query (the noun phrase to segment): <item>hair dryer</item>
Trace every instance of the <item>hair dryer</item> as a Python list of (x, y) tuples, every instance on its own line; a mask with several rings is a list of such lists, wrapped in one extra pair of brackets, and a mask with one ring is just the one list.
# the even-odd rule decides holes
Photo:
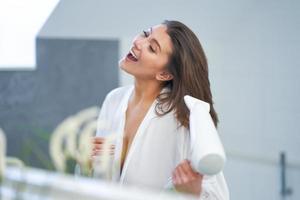
[(217, 131), (209, 112), (210, 110), (210, 105), (205, 102), (187, 95), (183, 97), (185, 102), (190, 111), (190, 118), (189, 116), (190, 124), (190, 142), (191, 140), (190, 149), (190, 159), (192, 168), (202, 174), (209, 175), (213, 175), (219, 173), (223, 169), (225, 162), (226, 158), (223, 146), (218, 135)]

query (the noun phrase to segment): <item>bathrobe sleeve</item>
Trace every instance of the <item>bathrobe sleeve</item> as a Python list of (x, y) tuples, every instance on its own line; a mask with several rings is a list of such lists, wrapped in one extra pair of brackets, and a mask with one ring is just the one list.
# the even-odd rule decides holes
[(118, 112), (117, 108), (118, 108), (120, 103), (121, 97), (119, 93), (120, 93), (120, 89), (118, 88), (117, 88), (108, 93), (105, 98), (102, 104), (97, 121), (97, 129), (96, 136), (100, 137), (104, 137), (111, 133), (112, 129), (112, 120), (114, 116), (113, 114), (116, 112)]
[(106, 130), (108, 125), (107, 126), (108, 109), (109, 111), (108, 104), (108, 94), (105, 98), (104, 102), (102, 104), (97, 121), (97, 129), (96, 136), (101, 137), (105, 136), (106, 135), (105, 130)]
[[(223, 172), (217, 173), (219, 174), (208, 176), (210, 175), (204, 175), (203, 178), (201, 187), (202, 191), (199, 200), (228, 200), (230, 199), (229, 194), (229, 192), (226, 181), (224, 177)], [(178, 164), (184, 159), (190, 159), (189, 156), (190, 139), (189, 135), (189, 131), (183, 128), (179, 129), (178, 130), (178, 137), (179, 135), (178, 142), (178, 155), (177, 164)]]
[(229, 193), (226, 182), (224, 176), (222, 172), (219, 173), (219, 174), (211, 176), (204, 175), (202, 183), (202, 191), (200, 196), (200, 200), (230, 200)]

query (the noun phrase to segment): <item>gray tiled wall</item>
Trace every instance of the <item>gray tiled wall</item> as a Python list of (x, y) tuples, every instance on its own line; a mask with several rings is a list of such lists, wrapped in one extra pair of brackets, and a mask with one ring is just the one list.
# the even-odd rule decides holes
[(39, 37), (36, 42), (37, 62), (37, 66), (35, 71), (0, 71), (0, 125), (6, 133), (8, 145), (8, 156), (16, 156), (20, 158), (30, 165), (38, 167), (50, 167), (50, 162), (48, 154), (48, 137), (55, 127), (65, 118), (76, 113), (82, 109), (95, 105), (100, 106), (107, 92), (118, 86), (118, 40), (76, 39), (67, 39), (45, 38)]

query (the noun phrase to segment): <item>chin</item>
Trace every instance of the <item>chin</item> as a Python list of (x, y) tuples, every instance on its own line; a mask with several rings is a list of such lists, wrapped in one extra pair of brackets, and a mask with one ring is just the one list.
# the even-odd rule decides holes
[(124, 64), (124, 60), (120, 60), (119, 63), (119, 68), (125, 71), (126, 71), (126, 65)]
[(124, 68), (123, 67), (125, 60), (125, 58), (123, 58), (119, 60), (118, 64), (120, 68)]
[(121, 59), (119, 62), (119, 68), (124, 71), (130, 74), (133, 74), (131, 73), (130, 72), (130, 66), (128, 66), (128, 62), (127, 64), (125, 59)]
[(133, 74), (129, 72), (131, 71), (127, 69), (129, 68), (125, 67), (127, 66), (122, 63), (119, 63), (119, 68), (123, 71), (129, 74)]

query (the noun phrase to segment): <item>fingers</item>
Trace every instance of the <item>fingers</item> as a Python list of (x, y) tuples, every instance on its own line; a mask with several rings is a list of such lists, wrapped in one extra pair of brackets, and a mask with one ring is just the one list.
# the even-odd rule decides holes
[[(101, 149), (105, 141), (105, 138), (103, 137), (95, 137), (92, 139), (93, 149)], [(111, 145), (111, 149), (114, 149), (115, 147), (115, 145)]]
[(174, 185), (178, 185), (183, 184), (186, 180), (185, 176), (182, 171), (178, 166), (174, 171), (173, 174), (173, 181)]
[(183, 184), (189, 181), (190, 179), (190, 175), (191, 173), (187, 170), (185, 169), (183, 165), (185, 164), (182, 163), (180, 164), (175, 168), (174, 172), (175, 184), (179, 185), (182, 184)]
[[(103, 144), (93, 144), (93, 150), (101, 150), (103, 146)], [(111, 150), (114, 150), (115, 149), (115, 145), (112, 144), (110, 147)]]
[(177, 171), (176, 172), (176, 168), (172, 173), (172, 181), (174, 186), (175, 184), (175, 186), (179, 184), (180, 184), (181, 181), (179, 179), (179, 175)]
[(112, 145), (109, 150), (105, 150), (101, 148), (103, 147), (97, 148), (93, 148), (92, 151), (92, 156), (101, 155), (106, 152), (109, 152), (110, 154), (114, 154), (115, 148), (115, 147), (116, 146)]
[(104, 143), (104, 139), (105, 141), (104, 137), (95, 137), (92, 139), (92, 143), (95, 144), (100, 144)]
[[(93, 145), (92, 150), (91, 159), (93, 160), (94, 158), (92, 157), (102, 155), (104, 152), (103, 147), (105, 140), (105, 138), (103, 137), (94, 137), (92, 140), (92, 147)], [(112, 155), (114, 154), (115, 146), (116, 145), (111, 145), (109, 150), (109, 154)]]
[(201, 191), (201, 187), (203, 175), (200, 174), (192, 169), (190, 162), (187, 160), (185, 160), (178, 165), (177, 165), (172, 174), (172, 179), (175, 189), (180, 192), (188, 193), (193, 194), (197, 196), (200, 196)]
[(181, 169), (183, 170), (186, 175), (192, 179), (195, 179), (199, 173), (195, 172), (192, 168), (190, 162), (188, 160), (184, 160), (182, 164), (181, 166), (180, 164)]
[(189, 161), (187, 160), (185, 160), (179, 164), (175, 169), (173, 172), (172, 177), (174, 185), (178, 185), (187, 183), (193, 181), (198, 178), (199, 178), (200, 174), (199, 173), (194, 171), (191, 166)]

